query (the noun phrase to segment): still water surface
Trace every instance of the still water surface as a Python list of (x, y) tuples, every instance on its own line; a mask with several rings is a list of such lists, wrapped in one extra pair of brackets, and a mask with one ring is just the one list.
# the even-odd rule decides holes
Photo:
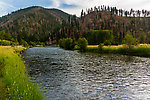
[(28, 72), (31, 77), (31, 81), (33, 82), (37, 81), (40, 86), (41, 90), (45, 96), (45, 100), (68, 100), (72, 99), (79, 100), (95, 99), (102, 100), (121, 100), (145, 100), (150, 99), (150, 59), (148, 58), (136, 57), (132, 57), (120, 55), (102, 55), (87, 53), (80, 53), (76, 51), (68, 51), (61, 49), (57, 47), (39, 47), (35, 48), (31, 48), (25, 51), (24, 55), (26, 67)]

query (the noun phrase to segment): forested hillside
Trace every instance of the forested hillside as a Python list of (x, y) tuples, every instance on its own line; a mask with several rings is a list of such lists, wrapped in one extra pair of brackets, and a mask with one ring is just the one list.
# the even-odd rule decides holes
[(40, 42), (53, 41), (55, 38), (56, 40), (57, 34), (58, 34), (61, 27), (62, 20), (67, 21), (67, 19), (66, 17), (70, 16), (70, 15), (62, 11), (55, 9), (46, 9), (41, 7), (35, 6), (36, 7), (31, 7), (14, 12), (11, 12), (13, 13), (6, 16), (2, 16), (4, 17), (0, 18), (0, 29), (1, 31), (4, 30), (7, 32), (10, 32), (14, 38), (15, 38), (19, 41), (22, 39), (28, 42), (31, 41), (42, 41)]
[[(139, 42), (149, 42), (150, 32), (150, 12), (146, 10), (139, 11), (139, 10), (136, 11), (132, 9), (130, 11), (126, 11), (121, 9), (117, 9), (116, 7), (102, 6), (98, 6), (100, 7), (96, 7), (89, 9), (87, 9), (85, 13), (82, 9), (81, 16), (81, 17), (76, 20), (72, 20), (71, 24), (66, 25), (64, 29), (66, 31), (62, 33), (67, 33), (67, 36), (73, 37), (77, 38), (82, 36), (87, 32), (91, 30), (112, 30), (113, 32), (115, 43), (113, 44), (121, 44), (123, 39), (124, 39), (126, 33), (130, 31), (132, 34), (133, 32), (133, 36), (139, 39)], [(69, 30), (66, 30), (67, 29)]]
[(88, 9), (85, 11), (82, 10), (81, 15), (79, 18), (74, 15), (70, 15), (60, 10), (56, 9), (48, 9), (36, 6), (23, 9), (17, 11), (7, 15), (0, 18), (0, 31), (6, 32), (7, 33), (11, 33), (12, 37), (18, 41), (24, 40), (28, 42), (32, 41), (35, 42), (39, 41), (41, 42), (45, 42), (49, 43), (49, 44), (58, 42), (59, 39), (62, 38), (70, 37), (74, 39), (74, 40), (78, 40), (79, 37), (83, 37), (85, 33), (86, 33), (92, 30), (111, 30), (113, 33), (113, 37), (114, 39), (113, 44), (121, 44), (127, 32), (131, 32), (134, 37), (138, 39), (142, 43), (147, 42), (147, 44), (150, 40), (150, 12), (146, 10), (135, 10), (131, 9), (130, 11), (126, 11), (122, 9), (117, 9), (116, 7), (112, 7), (106, 6), (101, 6)]

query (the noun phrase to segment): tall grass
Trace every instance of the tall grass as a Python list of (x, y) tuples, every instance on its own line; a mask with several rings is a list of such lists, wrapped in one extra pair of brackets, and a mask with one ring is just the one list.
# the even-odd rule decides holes
[(26, 73), (26, 69), (23, 62), (20, 57), (16, 54), (15, 55), (14, 51), (20, 50), (22, 49), (16, 48), (0, 48), (0, 53), (1, 75), (1, 79), (6, 91), (5, 96), (2, 97), (6, 99), (7, 100), (42, 100), (43, 98), (40, 92), (38, 87), (30, 82), (29, 81), (28, 75)]
[(101, 53), (110, 54), (119, 54), (128, 55), (139, 56), (146, 57), (150, 57), (150, 45), (139, 45), (135, 46), (129, 50), (125, 45), (120, 45), (118, 46), (105, 46), (101, 49), (103, 50), (99, 50), (99, 48), (97, 47), (90, 47), (90, 45), (87, 49), (87, 52)]
[(99, 47), (87, 47), (86, 51), (89, 52), (100, 53), (99, 49), (97, 48)]
[(143, 46), (145, 47), (139, 46), (141, 47), (133, 48), (131, 49), (130, 53), (133, 55), (137, 56), (150, 57), (150, 47), (147, 47)]

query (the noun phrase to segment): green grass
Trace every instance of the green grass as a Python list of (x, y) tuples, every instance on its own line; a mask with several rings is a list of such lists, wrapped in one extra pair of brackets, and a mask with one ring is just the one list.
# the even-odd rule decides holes
[(87, 47), (86, 50), (87, 52), (91, 52), (98, 53), (100, 52), (98, 48), (99, 47)]
[[(2, 98), (6, 100), (38, 100), (42, 100), (43, 98), (39, 89), (36, 85), (33, 85), (30, 81), (29, 83), (29, 78), (27, 74), (26, 73), (26, 69), (24, 64), (20, 57), (19, 58), (18, 54), (14, 53), (14, 51), (18, 52), (22, 49), (18, 48), (0, 48), (0, 87), (4, 87), (2, 88), (6, 91), (4, 96), (4, 94), (2, 94), (0, 99)], [(2, 92), (1, 90), (0, 93)]]
[(100, 52), (104, 53), (117, 54), (127, 54), (127, 50), (128, 51), (126, 47), (113, 48), (109, 47), (111, 48), (102, 48), (104, 49)]
[(59, 45), (57, 44), (52, 44), (49, 46), (59, 47)]
[(139, 48), (135, 48), (131, 49), (130, 53), (133, 55), (137, 56), (150, 57), (150, 47), (137, 47)]
[(110, 46), (109, 48), (109, 46), (105, 46), (101, 51), (97, 48), (99, 47), (87, 47), (86, 53), (87, 52), (101, 53), (104, 54), (119, 54), (128, 55), (137, 56), (146, 57), (150, 57), (150, 46), (136, 46), (130, 49), (130, 50), (126, 47), (125, 46), (121, 46), (115, 47), (115, 48)]

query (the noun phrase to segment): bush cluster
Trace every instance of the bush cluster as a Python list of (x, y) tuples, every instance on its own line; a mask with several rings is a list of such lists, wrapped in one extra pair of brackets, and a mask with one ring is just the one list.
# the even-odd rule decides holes
[(111, 41), (109, 40), (105, 40), (104, 45), (111, 45)]
[(99, 45), (100, 43), (104, 43), (104, 41), (106, 45), (110, 45), (113, 39), (113, 32), (110, 30), (90, 30), (92, 31), (88, 31), (88, 32), (84, 34), (84, 37), (87, 39), (89, 44), (92, 45)]
[(59, 41), (59, 45), (62, 49), (63, 48), (67, 50), (71, 50), (74, 49), (75, 44), (73, 40), (74, 39), (68, 38), (63, 38), (65, 39), (60, 39)]
[(19, 42), (15, 40), (10, 40), (12, 41), (6, 40), (0, 40), (0, 46), (16, 46), (21, 45), (25, 47), (37, 47), (37, 46), (41, 47), (46, 45), (42, 42), (34, 42), (30, 41), (29, 43), (26, 41), (22, 39), (20, 42)]
[(79, 38), (78, 42), (78, 46), (79, 46), (81, 52), (87, 51), (86, 50), (88, 44), (88, 41), (84, 38)]
[(83, 52), (84, 50), (85, 52), (88, 44), (88, 41), (84, 38), (79, 38), (78, 41), (75, 42), (73, 39), (69, 38), (63, 38), (65, 39), (60, 39), (59, 41), (59, 45), (62, 49), (63, 48), (67, 50), (71, 50), (75, 48), (73, 47), (78, 47), (80, 50), (81, 51)]
[(20, 44), (24, 46), (24, 47), (28, 47), (29, 45), (25, 40), (21, 40)]
[(100, 43), (98, 47), (99, 51), (102, 51), (104, 44), (102, 43)]
[(13, 46), (20, 45), (18, 44), (20, 43), (11, 41), (5, 40), (0, 40), (0, 45), (3, 46), (11, 46), (9, 45)]

